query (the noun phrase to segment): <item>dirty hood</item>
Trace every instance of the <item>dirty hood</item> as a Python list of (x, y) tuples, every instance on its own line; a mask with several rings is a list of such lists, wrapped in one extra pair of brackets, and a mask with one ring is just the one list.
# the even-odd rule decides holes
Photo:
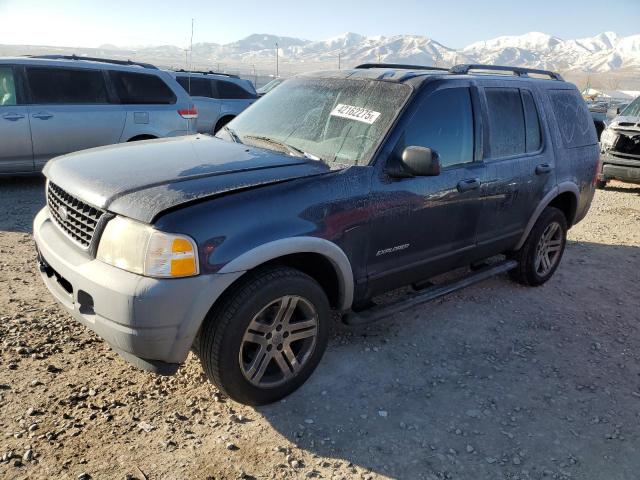
[(85, 150), (53, 159), (45, 166), (44, 173), (49, 180), (77, 198), (97, 207), (145, 222), (150, 222), (164, 210), (197, 200), (238, 190), (256, 187), (329, 172), (329, 167), (321, 162), (230, 142), (204, 135), (196, 135), (131, 143)]

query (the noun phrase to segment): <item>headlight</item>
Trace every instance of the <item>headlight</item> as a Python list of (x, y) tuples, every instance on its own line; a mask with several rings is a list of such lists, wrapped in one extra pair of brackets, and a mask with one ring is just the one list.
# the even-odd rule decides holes
[(603, 147), (606, 148), (610, 147), (613, 142), (615, 138), (615, 133), (609, 127), (602, 132), (601, 136), (600, 141)]
[(165, 233), (154, 229), (148, 225), (122, 217), (116, 217), (108, 222), (100, 240), (96, 259), (130, 272), (152, 277), (184, 277), (198, 274), (198, 260), (195, 242), (189, 236)]

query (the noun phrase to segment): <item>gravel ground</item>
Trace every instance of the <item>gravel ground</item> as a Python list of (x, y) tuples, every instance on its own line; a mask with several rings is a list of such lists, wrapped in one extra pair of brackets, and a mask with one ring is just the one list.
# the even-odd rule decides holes
[(558, 273), (541, 288), (523, 288), (500, 276), (390, 320), (358, 331), (337, 327), (320, 367), (305, 386), (284, 401), (255, 410), (224, 399), (204, 380), (198, 360), (192, 355), (174, 378), (159, 377), (131, 368), (91, 332), (77, 324), (54, 303), (37, 274), (29, 223), (44, 201), (42, 180), (25, 179), (0, 182), (0, 475), (5, 478), (212, 479), (241, 478), (568, 479), (640, 479), (640, 300), (638, 296), (640, 257), (640, 187), (618, 184), (598, 193), (588, 217), (570, 232), (570, 241)]

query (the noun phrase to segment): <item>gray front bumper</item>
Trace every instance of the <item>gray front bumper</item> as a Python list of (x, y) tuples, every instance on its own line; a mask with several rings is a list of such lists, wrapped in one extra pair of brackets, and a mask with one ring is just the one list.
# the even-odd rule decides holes
[(602, 171), (598, 176), (598, 180), (607, 180), (614, 179), (632, 183), (640, 183), (640, 160), (630, 159), (618, 157), (607, 152), (601, 154)]
[(186, 358), (201, 324), (213, 303), (230, 284), (241, 276), (243, 272), (203, 275), (179, 279), (155, 279), (127, 272), (91, 258), (71, 243), (51, 220), (46, 207), (37, 214), (34, 223), (34, 236), (41, 260), (41, 275), (48, 289), (66, 310), (77, 320), (91, 329), (107, 342), (128, 361), (143, 369), (165, 374), (173, 373)]

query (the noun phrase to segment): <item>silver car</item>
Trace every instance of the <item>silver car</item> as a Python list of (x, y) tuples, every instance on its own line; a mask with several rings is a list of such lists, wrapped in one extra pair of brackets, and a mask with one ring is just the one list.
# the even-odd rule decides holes
[(0, 58), (0, 170), (0, 174), (18, 174), (38, 172), (53, 157), (88, 148), (136, 140), (183, 135), (195, 133), (197, 111), (192, 101), (171, 75), (148, 64), (83, 57), (53, 55), (36, 57)]
[(185, 91), (190, 93), (198, 111), (197, 129), (198, 133), (215, 133), (227, 123), (254, 102), (258, 97), (255, 88), (250, 81), (234, 75), (211, 72), (201, 72), (180, 70), (170, 72)]

